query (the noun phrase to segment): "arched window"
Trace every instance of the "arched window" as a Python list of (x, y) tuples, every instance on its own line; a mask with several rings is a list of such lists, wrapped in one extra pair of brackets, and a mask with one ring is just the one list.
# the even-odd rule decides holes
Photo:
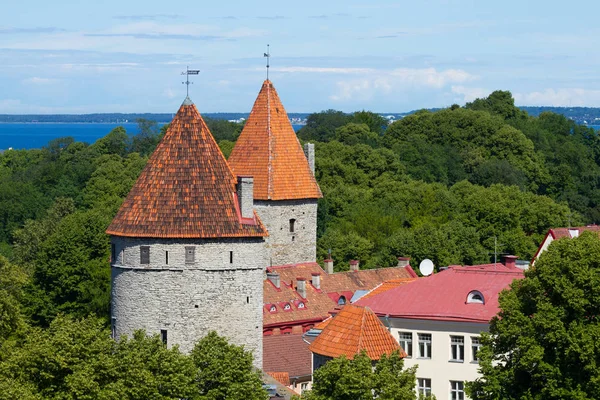
[(486, 302), (482, 293), (476, 290), (474, 290), (470, 292), (469, 293), (467, 297), (467, 303), (472, 303), (483, 304)]
[(341, 306), (342, 306), (346, 304), (346, 300), (345, 296), (340, 296), (338, 300), (338, 305)]
[(295, 230), (295, 225), (296, 219), (290, 219), (289, 222), (289, 230), (292, 234)]
[(291, 308), (290, 304), (288, 303), (287, 302), (284, 306), (284, 310), (289, 311)]

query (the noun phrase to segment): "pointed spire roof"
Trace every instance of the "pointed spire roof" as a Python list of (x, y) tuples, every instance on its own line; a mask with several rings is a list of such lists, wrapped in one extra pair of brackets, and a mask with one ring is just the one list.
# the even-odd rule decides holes
[(228, 160), (229, 164), (234, 172), (239, 175), (254, 176), (254, 198), (260, 200), (316, 199), (322, 197), (321, 192), (285, 110), (273, 85), (269, 80), (265, 80), (260, 91), (247, 121)]
[(174, 238), (206, 238), (267, 236), (266, 230), (255, 213), (254, 218), (242, 220), (236, 194), (236, 179), (221, 151), (193, 102), (186, 98), (170, 125), (165, 135), (149, 159), (145, 167), (107, 230), (107, 234), (130, 237)]
[(406, 354), (395, 339), (378, 318), (368, 307), (361, 307), (353, 305), (345, 305), (341, 311), (328, 322), (319, 335), (309, 346), (311, 352), (335, 358), (343, 355), (350, 360), (364, 349), (371, 360), (379, 360), (383, 354), (391, 354), (398, 349), (401, 357), (406, 357)]

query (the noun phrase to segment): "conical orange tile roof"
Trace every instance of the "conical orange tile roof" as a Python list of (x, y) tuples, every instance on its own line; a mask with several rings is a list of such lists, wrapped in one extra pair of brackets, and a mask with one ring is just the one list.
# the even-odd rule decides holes
[(254, 177), (254, 198), (260, 200), (275, 200), (314, 199), (322, 197), (321, 192), (285, 110), (274, 87), (269, 80), (265, 80), (255, 102), (249, 117), (229, 157), (228, 162), (232, 169), (237, 175), (250, 176)]
[(405, 353), (397, 342), (375, 314), (369, 308), (352, 305), (346, 305), (326, 326), (316, 339), (309, 346), (311, 352), (335, 358), (343, 355), (350, 360), (364, 349), (371, 360), (379, 360), (383, 354), (390, 354), (398, 350), (401, 357), (407, 357)]
[(209, 238), (267, 236), (266, 230), (255, 213), (254, 218), (242, 220), (237, 201), (235, 177), (213, 137), (194, 104), (187, 97), (170, 125), (164, 137), (158, 145), (106, 232), (111, 235), (133, 237), (174, 238)]

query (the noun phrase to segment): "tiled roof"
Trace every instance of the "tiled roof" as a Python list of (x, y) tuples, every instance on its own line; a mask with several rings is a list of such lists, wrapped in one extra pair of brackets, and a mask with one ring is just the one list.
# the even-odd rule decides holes
[(554, 239), (557, 239), (565, 237), (570, 238), (577, 237), (584, 231), (600, 232), (600, 226), (596, 225), (588, 225), (588, 226), (565, 228), (553, 228), (549, 230), (550, 233)]
[(343, 355), (351, 359), (364, 349), (371, 360), (379, 360), (383, 354), (390, 354), (399, 349), (402, 358), (407, 356), (397, 342), (375, 314), (367, 307), (361, 307), (353, 305), (346, 305), (329, 323), (309, 347), (311, 352), (335, 358)]
[[(359, 300), (356, 304), (369, 307), (377, 314), (401, 318), (486, 323), (499, 311), (498, 296), (501, 291), (508, 288), (512, 280), (524, 278), (523, 271), (517, 268), (508, 268), (501, 264), (488, 264), (484, 265), (464, 267), (454, 266), (433, 275), (419, 279), (414, 282), (391, 289), (383, 293)], [(473, 291), (478, 291), (484, 296), (484, 304), (467, 303), (468, 294)]]
[[(403, 279), (412, 278), (415, 274), (410, 266), (341, 272), (330, 274), (325, 273), (318, 263), (303, 263), (297, 264), (269, 267), (268, 271), (280, 274), (280, 286), (278, 290), (267, 278), (264, 282), (263, 301), (265, 305), (263, 309), (263, 325), (267, 327), (306, 321), (319, 322), (328, 317), (330, 312), (337, 306), (340, 297), (344, 296), (349, 304), (354, 292), (358, 290), (371, 290), (383, 282), (392, 279)], [(302, 298), (297, 291), (297, 278), (304, 278), (306, 282), (306, 299)], [(312, 284), (313, 274), (320, 274), (320, 289), (316, 289)], [(290, 303), (290, 310), (285, 312), (282, 305)], [(275, 305), (276, 313), (269, 312), (270, 305)], [(304, 305), (303, 309), (298, 307), (300, 300)]]
[(392, 279), (384, 282), (377, 286), (366, 294), (359, 299), (365, 299), (384, 292), (408, 283), (414, 282), (418, 278), (402, 278), (398, 279)]
[(287, 372), (266, 372), (280, 383), (285, 386), (290, 386), (290, 380), (289, 373)]
[(287, 372), (290, 378), (302, 377), (311, 375), (312, 371), (311, 354), (308, 348), (308, 344), (302, 340), (302, 335), (294, 334), (288, 334), (284, 335), (263, 336), (263, 370), (270, 371)]
[(254, 177), (254, 198), (260, 200), (316, 199), (322, 197), (321, 192), (285, 110), (274, 87), (269, 80), (265, 80), (243, 129), (229, 157), (228, 162), (234, 172), (239, 175)]
[(186, 98), (169, 127), (165, 135), (149, 159), (145, 167), (107, 230), (109, 235), (135, 237), (174, 238), (208, 238), (266, 236), (266, 230), (256, 214), (251, 218), (242, 220), (240, 213), (235, 189), (237, 181), (207, 126), (193, 103)]
[(320, 322), (313, 327), (314, 329), (321, 330), (325, 329), (326, 326), (331, 322), (333, 317), (331, 316), (329, 316), (329, 317)]

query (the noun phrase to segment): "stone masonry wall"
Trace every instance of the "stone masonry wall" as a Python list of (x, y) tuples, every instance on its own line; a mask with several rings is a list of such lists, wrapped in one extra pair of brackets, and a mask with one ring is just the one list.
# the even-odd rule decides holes
[[(116, 259), (112, 263), (112, 294), (111, 307), (115, 336), (130, 335), (137, 329), (145, 329), (151, 335), (167, 329), (168, 346), (178, 344), (183, 352), (189, 352), (198, 340), (212, 330), (253, 352), (255, 366), (262, 368), (262, 335), (263, 273), (266, 262), (264, 242), (262, 238), (250, 239), (188, 240), (146, 239), (112, 237)], [(150, 264), (140, 264), (140, 246), (150, 246)], [(195, 263), (186, 263), (185, 256), (186, 246), (195, 246)], [(166, 261), (166, 252), (168, 252), (168, 265)]]
[[(280, 265), (304, 262), (312, 262), (316, 261), (317, 199), (305, 199), (303, 200), (268, 201), (255, 200), (254, 205), (256, 210), (269, 233), (267, 240), (267, 262), (271, 265)], [(294, 232), (290, 232), (290, 219), (295, 219)]]

